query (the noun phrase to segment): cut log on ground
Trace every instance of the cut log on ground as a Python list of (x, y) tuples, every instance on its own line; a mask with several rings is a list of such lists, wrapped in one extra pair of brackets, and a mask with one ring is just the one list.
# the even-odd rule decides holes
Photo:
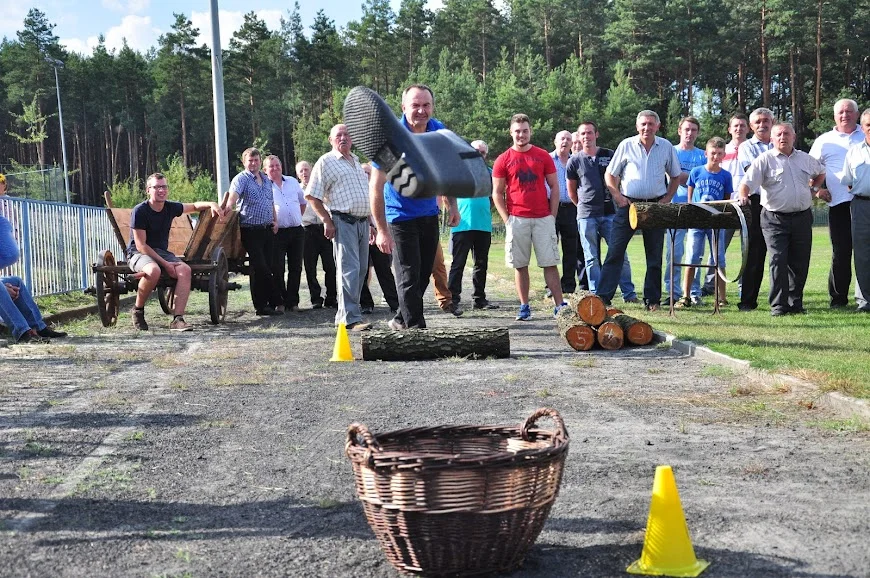
[(572, 309), (582, 321), (592, 326), (596, 326), (602, 323), (607, 315), (607, 308), (602, 299), (593, 293), (586, 291), (579, 291), (576, 293), (567, 295), (567, 301)]
[(706, 229), (741, 229), (741, 222), (737, 214), (738, 210), (742, 212), (745, 218), (748, 228), (751, 224), (751, 214), (749, 205), (741, 206), (734, 204), (727, 204), (715, 205), (713, 209), (716, 213), (712, 213), (704, 206), (698, 204), (684, 203), (663, 204), (659, 203), (633, 203), (629, 210), (629, 223), (635, 229), (654, 229), (658, 228), (685, 229), (691, 228)]
[(610, 307), (608, 308), (607, 309), (607, 317), (614, 317), (617, 315), (625, 313), (620, 309), (614, 307)]
[(596, 339), (594, 329), (589, 325), (583, 322), (570, 307), (564, 308), (556, 315), (556, 324), (560, 334), (575, 351), (589, 351), (593, 346)]
[(372, 331), (363, 334), (361, 339), (363, 360), (401, 361), (426, 360), (453, 357), (465, 357), (480, 359), (491, 357), (498, 358), (510, 358), (510, 343), (508, 328), (487, 328), (485, 329), (410, 329), (399, 331)]
[(620, 349), (623, 346), (624, 336), (623, 330), (619, 324), (610, 319), (607, 319), (596, 328), (596, 338), (598, 343), (603, 349), (610, 350)]
[(620, 325), (623, 330), (625, 339), (630, 343), (634, 345), (647, 345), (652, 341), (653, 333), (651, 326), (647, 323), (625, 314), (620, 314), (613, 317), (613, 321)]

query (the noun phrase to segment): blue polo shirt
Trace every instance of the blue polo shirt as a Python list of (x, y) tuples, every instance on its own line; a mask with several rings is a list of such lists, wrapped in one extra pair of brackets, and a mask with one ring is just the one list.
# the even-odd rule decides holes
[[(436, 216), (440, 213), (436, 197), (421, 199), (416, 199), (404, 197), (395, 190), (390, 183), (386, 182), (384, 186), (385, 216), (389, 223), (404, 221), (422, 217)], [(426, 133), (446, 128), (441, 122), (435, 119), (429, 119), (426, 128)], [(410, 127), (403, 114), (401, 120), (404, 126), (410, 131)], [(371, 162), (373, 167), (380, 169), (376, 162)]]

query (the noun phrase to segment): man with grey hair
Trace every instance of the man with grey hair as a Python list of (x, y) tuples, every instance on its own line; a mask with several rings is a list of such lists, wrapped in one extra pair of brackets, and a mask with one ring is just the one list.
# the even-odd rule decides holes
[(856, 286), (855, 295), (858, 311), (870, 314), (870, 253), (867, 249), (870, 245), (870, 107), (861, 114), (860, 122), (864, 135), (862, 142), (851, 147), (846, 154), (842, 170), (841, 183), (848, 188), (853, 200), (851, 204), (851, 233), (854, 246), (861, 248), (854, 253)]
[[(588, 284), (585, 279), (584, 267), (578, 269), (578, 263), (585, 263), (580, 244), (576, 219), (577, 211), (568, 194), (566, 175), (567, 164), (571, 156), (572, 136), (570, 131), (564, 130), (558, 132), (554, 139), (555, 148), (550, 154), (556, 167), (556, 173), (559, 184), (559, 206), (555, 226), (557, 235), (561, 238), (562, 260), (562, 273), (560, 281), (561, 288), (563, 293), (573, 293), (577, 285), (577, 278), (580, 278), (581, 288), (588, 289)], [(548, 186), (548, 195), (552, 194)]]
[[(458, 305), (461, 300), (462, 282), (463, 274), (469, 251), (472, 252), (474, 262), (472, 274), (474, 309), (495, 309), (499, 306), (488, 301), (485, 291), (489, 252), (491, 244), (492, 222), (490, 196), (479, 198), (458, 198), (457, 203), (460, 218), (458, 224), (451, 229), (452, 261), (449, 273), (448, 287), (454, 304)], [(488, 153), (488, 146), (483, 140), (475, 140), (470, 143), (485, 159)]]
[[(622, 272), (626, 248), (634, 233), (629, 221), (629, 205), (636, 201), (647, 202), (670, 203), (679, 184), (681, 169), (677, 153), (669, 141), (655, 135), (660, 126), (659, 114), (650, 110), (644, 110), (637, 114), (636, 125), (638, 136), (625, 139), (617, 147), (605, 173), (605, 181), (617, 206), (607, 253), (602, 269), (597, 294), (608, 304), (613, 298)], [(644, 287), (644, 303), (647, 310), (654, 311), (660, 309), (662, 285), (662, 256), (664, 240), (664, 229), (643, 229), (642, 233), (644, 241), (647, 265)]]
[(335, 325), (345, 324), (348, 330), (361, 331), (370, 329), (371, 325), (362, 321), (360, 302), (362, 284), (368, 270), (369, 256), (369, 240), (373, 233), (370, 217), (368, 179), (357, 157), (351, 151), (352, 143), (350, 134), (343, 123), (332, 127), (329, 138), (333, 150), (320, 157), (313, 168), (306, 194), (306, 198), (319, 218), (323, 221), (325, 237), (332, 240), (337, 272), (337, 280), (341, 285), (338, 294), (338, 309), (335, 319)]
[[(761, 228), (761, 211), (760, 196), (753, 191), (749, 200), (752, 218), (748, 233), (748, 242), (746, 262), (740, 285), (740, 301), (737, 306), (739, 311), (750, 311), (757, 308), (758, 295), (763, 277), (766, 254), (766, 246)], [(738, 161), (745, 171), (756, 158), (773, 147), (771, 140), (771, 128), (775, 122), (773, 112), (766, 108), (757, 108), (750, 115), (750, 126), (754, 132), (753, 137), (742, 143), (738, 149)]]
[(828, 210), (829, 231), (832, 247), (832, 260), (828, 282), (828, 288), (831, 308), (847, 307), (852, 274), (851, 264), (853, 243), (851, 231), (851, 220), (850, 211), (852, 196), (847, 187), (839, 182), (846, 154), (850, 147), (861, 143), (864, 139), (864, 134), (858, 126), (858, 106), (855, 101), (848, 99), (839, 99), (834, 106), (834, 117), (835, 125), (832, 130), (822, 134), (814, 142), (808, 154), (822, 161), (832, 178), (826, 181), (825, 187), (829, 190), (832, 198)]
[(739, 201), (742, 206), (748, 204), (750, 194), (758, 191), (761, 207), (761, 226), (770, 258), (770, 315), (775, 316), (805, 313), (803, 305), (803, 291), (807, 277), (812, 246), (812, 198), (816, 197), (831, 202), (830, 192), (818, 188), (825, 178), (825, 167), (819, 160), (794, 148), (795, 132), (791, 123), (779, 123), (772, 128), (772, 140), (774, 148), (759, 155), (750, 165), (739, 188)]

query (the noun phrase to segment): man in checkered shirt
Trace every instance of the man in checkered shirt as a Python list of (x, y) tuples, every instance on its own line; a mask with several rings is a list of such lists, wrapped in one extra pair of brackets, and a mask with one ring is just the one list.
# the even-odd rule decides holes
[(369, 246), (373, 233), (369, 218), (370, 213), (368, 179), (356, 155), (350, 152), (352, 145), (351, 137), (343, 123), (331, 128), (329, 140), (333, 150), (320, 157), (313, 168), (306, 193), (306, 198), (314, 211), (323, 221), (325, 237), (332, 240), (337, 272), (337, 280), (340, 284), (335, 325), (345, 324), (348, 329), (355, 331), (363, 331), (370, 328), (370, 324), (362, 322), (360, 299), (363, 281), (368, 270)]
[(231, 181), (227, 208), (232, 209), (238, 200), (241, 241), (248, 254), (251, 269), (250, 278), (252, 300), (257, 316), (283, 315), (270, 304), (281, 302), (281, 295), (272, 273), (274, 236), (278, 229), (278, 224), (273, 201), (272, 184), (267, 175), (260, 170), (261, 156), (258, 149), (252, 147), (243, 151), (242, 160), (246, 170), (240, 173)]

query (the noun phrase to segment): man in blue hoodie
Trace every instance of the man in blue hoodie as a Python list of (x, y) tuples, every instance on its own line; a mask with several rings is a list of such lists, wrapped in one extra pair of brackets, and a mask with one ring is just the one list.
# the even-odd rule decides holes
[[(426, 328), (423, 313), (423, 296), (431, 275), (439, 238), (439, 217), (440, 211), (437, 197), (417, 199), (402, 197), (386, 180), (386, 174), (373, 162), (369, 189), (372, 215), (377, 229), (376, 243), (382, 253), (392, 253), (399, 300), (399, 309), (396, 315), (388, 324), (394, 330), (406, 328)], [(428, 85), (414, 84), (405, 89), (402, 98), (402, 122), (412, 133), (425, 133), (445, 128), (443, 124), (434, 118), (434, 95)], [(445, 197), (449, 213), (448, 225), (452, 227), (459, 223), (459, 214), (455, 198)]]

